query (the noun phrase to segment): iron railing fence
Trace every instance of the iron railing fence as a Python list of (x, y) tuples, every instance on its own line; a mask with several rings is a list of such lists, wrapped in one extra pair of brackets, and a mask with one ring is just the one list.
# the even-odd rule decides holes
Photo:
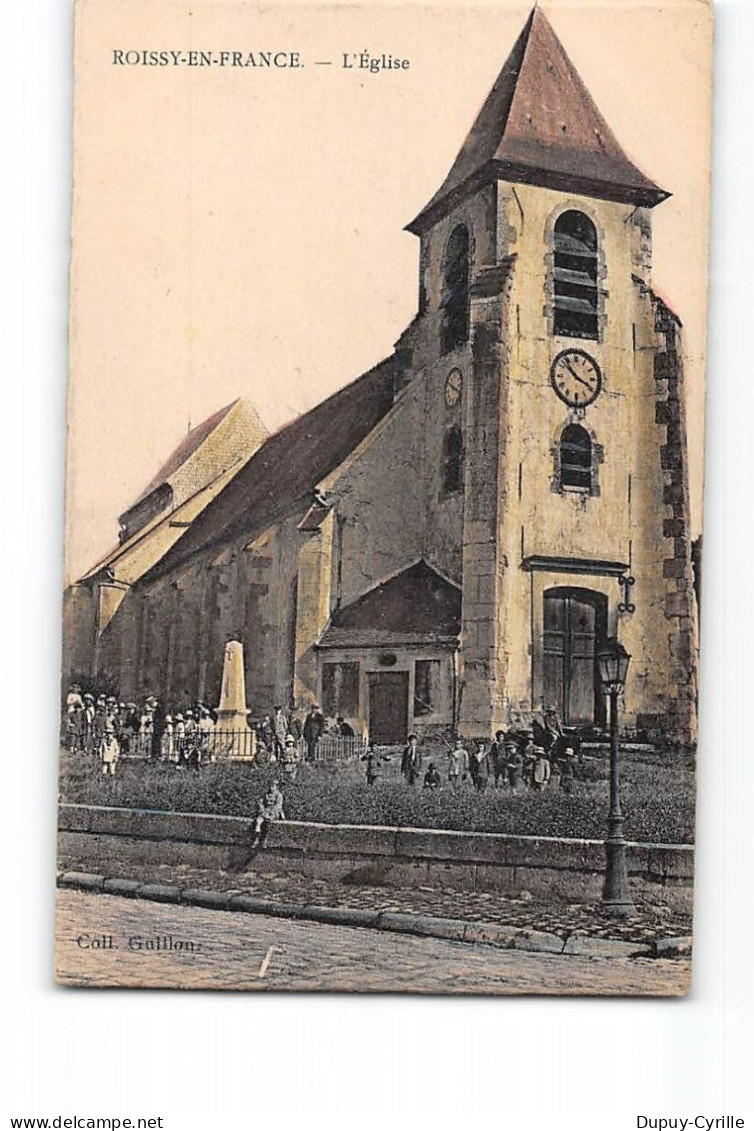
[[(139, 762), (159, 761), (176, 764), (200, 765), (228, 760), (253, 761), (263, 764), (287, 761), (284, 750), (275, 746), (269, 747), (260, 741), (254, 730), (228, 731), (215, 726), (213, 729), (196, 730), (188, 734), (167, 730), (156, 746), (151, 732), (114, 731), (119, 744), (119, 758)], [(347, 736), (324, 734), (316, 742), (313, 759), (314, 763), (332, 763), (353, 761), (362, 757), (367, 752), (368, 740), (359, 736)], [(100, 757), (101, 734), (97, 730), (81, 733), (64, 731), (63, 742), (73, 755)], [(309, 746), (301, 737), (295, 743), (295, 759), (301, 763), (309, 760)]]
[[(345, 736), (325, 734), (319, 738), (315, 748), (315, 761), (332, 762), (350, 761), (360, 758), (366, 753), (368, 746), (368, 740), (360, 736)], [(307, 751), (306, 745), (301, 739), (299, 744), (303, 751), (302, 757), (306, 757)]]
[[(257, 753), (256, 736), (252, 730), (230, 731), (216, 728), (185, 733), (166, 731), (155, 745), (152, 732), (135, 733), (131, 732), (115, 733), (120, 748), (119, 757), (132, 761), (160, 761), (170, 763), (203, 763), (231, 759), (252, 761)], [(95, 732), (83, 735), (69, 734), (63, 739), (70, 752), (85, 755), (99, 756), (101, 736)]]
[[(311, 760), (316, 763), (343, 762), (355, 760), (363, 756), (368, 746), (368, 740), (359, 736), (344, 736), (325, 733), (317, 741)], [(285, 761), (284, 747), (277, 744), (265, 744), (258, 741), (257, 749), (258, 759), (263, 762), (278, 761)], [(309, 745), (304, 738), (298, 738), (295, 744), (296, 755), (299, 762), (310, 761)]]

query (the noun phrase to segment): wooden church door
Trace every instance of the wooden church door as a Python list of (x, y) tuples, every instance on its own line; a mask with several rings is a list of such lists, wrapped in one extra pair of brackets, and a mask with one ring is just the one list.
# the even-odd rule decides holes
[(560, 588), (547, 591), (544, 595), (543, 695), (545, 707), (556, 709), (562, 722), (567, 726), (601, 725), (604, 721), (604, 699), (600, 690), (596, 664), (596, 651), (606, 633), (607, 603), (603, 595), (586, 590)]
[(408, 730), (409, 681), (408, 671), (368, 673), (368, 728), (370, 741), (376, 745), (397, 745), (406, 742)]

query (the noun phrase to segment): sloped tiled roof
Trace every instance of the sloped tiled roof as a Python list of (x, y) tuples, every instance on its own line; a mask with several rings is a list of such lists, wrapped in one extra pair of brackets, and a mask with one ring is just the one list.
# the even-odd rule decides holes
[(257, 528), (268, 519), (272, 520), (309, 491), (351, 453), (393, 406), (394, 360), (389, 358), (268, 438), (222, 492), (215, 498), (152, 572), (155, 576), (176, 566), (192, 555), (240, 532)]
[(378, 646), (423, 641), (446, 641), (458, 636), (461, 626), (461, 589), (431, 567), (426, 561), (420, 560), (377, 586), (343, 608), (333, 612), (331, 622), (319, 643), (320, 647)]
[(240, 397), (209, 417), (187, 434), (140, 495), (119, 518), (129, 535), (144, 525), (145, 518), (163, 503), (175, 506), (183, 503), (205, 487), (232, 463), (249, 456), (269, 435), (254, 405)]
[(194, 453), (238, 402), (239, 398), (216, 412), (190, 431), (172, 453), (153, 478), (131, 505), (130, 510), (164, 483), (168, 482), (176, 472)]
[(137, 581), (163, 557), (171, 546), (182, 538), (196, 517), (227, 484), (240, 468), (243, 460), (239, 459), (184, 503), (167, 511), (162, 511), (137, 530), (125, 541), (113, 549), (81, 578), (81, 582), (91, 582), (107, 574), (110, 579), (132, 585)]
[(458, 201), (487, 181), (498, 179), (530, 183), (610, 200), (652, 206), (669, 196), (640, 171), (625, 154), (541, 10), (534, 7), (443, 184), (421, 213), (406, 228), (418, 234), (448, 212)]
[(112, 579), (132, 584), (161, 559), (170, 547), (182, 537), (195, 518), (224, 487), (265, 439), (268, 433), (255, 408), (242, 398), (238, 398), (196, 427), (183, 439), (137, 499), (120, 517), (122, 540), (79, 580), (91, 582), (106, 571)]

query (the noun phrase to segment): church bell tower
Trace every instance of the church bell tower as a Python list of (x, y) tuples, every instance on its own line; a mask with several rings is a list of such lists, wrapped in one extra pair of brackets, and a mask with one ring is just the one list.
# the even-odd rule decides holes
[(692, 740), (695, 734), (697, 629), (690, 549), (687, 453), (679, 319), (651, 288), (651, 211), (669, 197), (625, 155), (540, 8), (534, 8), (441, 187), (409, 226), (421, 241), (420, 307), (414, 354), (448, 413), (443, 460), (458, 469), (458, 499), (438, 504), (435, 524), (442, 533), (455, 514), (462, 599), (457, 722), (462, 735), (485, 735), (553, 707), (567, 726), (601, 726), (606, 716), (594, 658), (603, 639), (616, 635), (633, 656), (625, 693), (625, 721), (641, 730)]

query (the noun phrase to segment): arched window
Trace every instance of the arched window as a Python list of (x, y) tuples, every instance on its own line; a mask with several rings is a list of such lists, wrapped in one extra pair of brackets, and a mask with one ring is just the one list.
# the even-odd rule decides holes
[(444, 440), (443, 449), (443, 492), (447, 495), (460, 491), (463, 485), (463, 445), (461, 427), (456, 425), (447, 430)]
[(593, 448), (591, 438), (584, 428), (576, 424), (569, 424), (562, 432), (560, 442), (560, 487), (572, 487), (591, 491), (592, 486)]
[(554, 227), (554, 333), (561, 336), (598, 339), (598, 241), (595, 226), (586, 214), (570, 209), (559, 216)]
[(469, 336), (469, 300), (468, 296), (469, 274), (469, 237), (467, 229), (463, 226), (458, 226), (453, 231), (447, 244), (443, 267), (441, 309), (442, 318), (441, 331), (441, 350), (444, 355), (466, 342)]

